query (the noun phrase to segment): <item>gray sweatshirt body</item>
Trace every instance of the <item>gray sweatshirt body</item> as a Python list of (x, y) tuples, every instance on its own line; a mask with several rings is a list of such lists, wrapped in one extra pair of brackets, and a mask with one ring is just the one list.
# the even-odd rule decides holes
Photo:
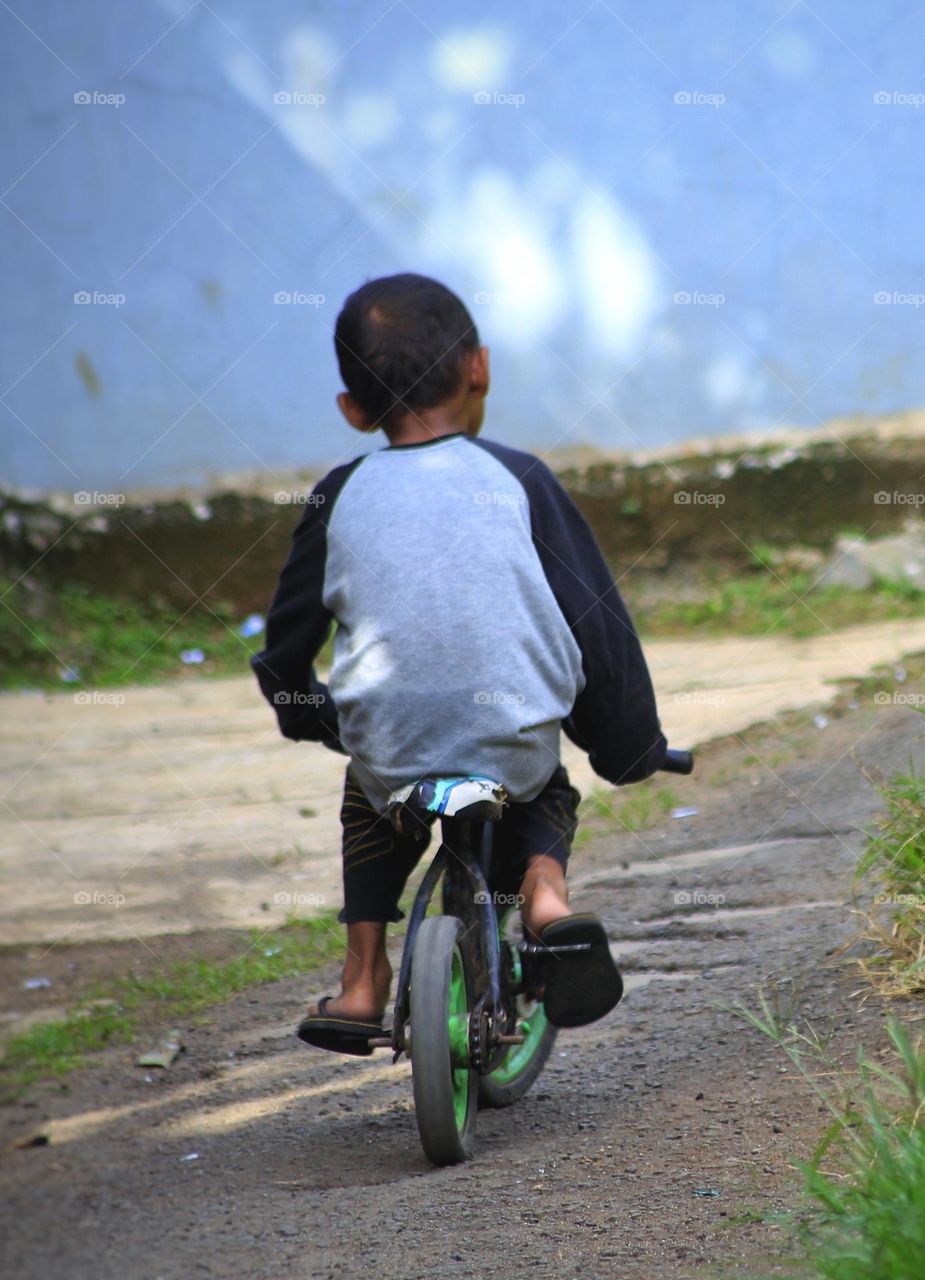
[(558, 764), (560, 727), (584, 685), (580, 651), (551, 589), (533, 545), (527, 496), (521, 482), (490, 454), (460, 435), (419, 448), (389, 449), (367, 456), (349, 476), (329, 513), (323, 604), (338, 622), (329, 687), (337, 709), (341, 742), (352, 758), (352, 769), (372, 804), (382, 810), (391, 791), (426, 774), (478, 773), (502, 781), (514, 801), (529, 800), (540, 791)]
[[(316, 486), (295, 535), (267, 620), (266, 648), (251, 660), (266, 699), (274, 706), (283, 735), (296, 740), (316, 740), (351, 757), (351, 769), (373, 805), (381, 812), (391, 791), (427, 775), (482, 774), (503, 783), (513, 801), (528, 801), (542, 789), (559, 762), (560, 728), (587, 753), (596, 772), (613, 784), (640, 780), (661, 766), (665, 751), (649, 675), (633, 624), (589, 527), (550, 470), (537, 457), (489, 441), (454, 434), (423, 445), (391, 447), (336, 467)], [(313, 664), (333, 624), (337, 628), (329, 688), (317, 678)]]

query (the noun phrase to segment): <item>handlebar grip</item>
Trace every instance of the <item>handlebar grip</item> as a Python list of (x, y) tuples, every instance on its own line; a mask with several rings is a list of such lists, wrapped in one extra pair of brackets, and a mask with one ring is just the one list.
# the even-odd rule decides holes
[(669, 748), (666, 753), (665, 759), (661, 767), (662, 771), (683, 775), (690, 775), (694, 768), (694, 757), (691, 751)]

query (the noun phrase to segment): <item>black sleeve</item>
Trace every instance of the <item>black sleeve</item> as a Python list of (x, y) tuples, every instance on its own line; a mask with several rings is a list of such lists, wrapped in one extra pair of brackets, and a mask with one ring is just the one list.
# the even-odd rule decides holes
[(569, 738), (588, 754), (595, 773), (615, 785), (639, 781), (653, 774), (664, 762), (667, 744), (660, 727), (652, 684), (636, 630), (590, 527), (548, 467), (530, 454), (479, 441), (521, 480), (529, 502), (533, 540), (549, 584), (579, 646), (586, 683), (563, 727)]
[(266, 623), (266, 647), (250, 659), (264, 696), (276, 712), (281, 733), (290, 739), (319, 741), (336, 751), (344, 751), (339, 739), (336, 707), (325, 685), (318, 680), (312, 664), (328, 635), (333, 618), (322, 602), (327, 548), (327, 524), (335, 498), (357, 461), (335, 469), (318, 484), (308, 500), (304, 514), (294, 533), (290, 555), (281, 573)]

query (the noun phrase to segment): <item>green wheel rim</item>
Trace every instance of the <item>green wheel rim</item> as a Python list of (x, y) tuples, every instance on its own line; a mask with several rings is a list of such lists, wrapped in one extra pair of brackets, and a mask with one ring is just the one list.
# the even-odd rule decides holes
[(491, 1079), (501, 1085), (506, 1085), (516, 1080), (529, 1064), (540, 1045), (548, 1024), (542, 1005), (536, 1004), (531, 1013), (520, 1021), (520, 1029), (525, 1038), (523, 1044), (511, 1046), (499, 1065), (489, 1074)]
[(468, 1027), (469, 1015), (466, 985), (461, 954), (458, 947), (453, 950), (448, 1007), (448, 1027), (451, 1050), (451, 1072), (454, 1113), (457, 1130), (462, 1134), (468, 1117), (469, 1101)]
[[(510, 1047), (497, 1067), (487, 1077), (501, 1086), (513, 1083), (527, 1067), (538, 1049), (549, 1024), (541, 1002), (534, 1002), (526, 1008), (519, 998), (519, 1028), (525, 1038), (522, 1044)], [(499, 937), (503, 945), (508, 924), (514, 916), (514, 909), (508, 909), (499, 916), (498, 923)], [(519, 983), (521, 976), (520, 956), (515, 950), (512, 957), (515, 983)]]

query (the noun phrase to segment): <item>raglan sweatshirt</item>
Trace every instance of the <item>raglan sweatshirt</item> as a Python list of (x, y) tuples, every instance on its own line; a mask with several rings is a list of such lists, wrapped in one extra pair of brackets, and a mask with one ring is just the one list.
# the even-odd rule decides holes
[[(665, 755), (652, 686), (637, 634), (606, 563), (585, 520), (544, 462), (529, 454), (459, 433), (422, 444), (385, 448), (333, 469), (309, 495), (267, 619), (265, 649), (251, 660), (262, 690), (276, 712), (281, 732), (290, 739), (318, 741), (351, 757), (351, 770), (376, 810), (384, 811), (391, 791), (427, 775), (477, 774), (501, 781), (513, 801), (531, 800), (543, 787), (559, 763), (560, 729), (587, 754), (596, 773), (614, 785), (644, 779), (661, 766)], [(334, 624), (334, 657), (327, 687), (317, 679), (313, 663)]]

